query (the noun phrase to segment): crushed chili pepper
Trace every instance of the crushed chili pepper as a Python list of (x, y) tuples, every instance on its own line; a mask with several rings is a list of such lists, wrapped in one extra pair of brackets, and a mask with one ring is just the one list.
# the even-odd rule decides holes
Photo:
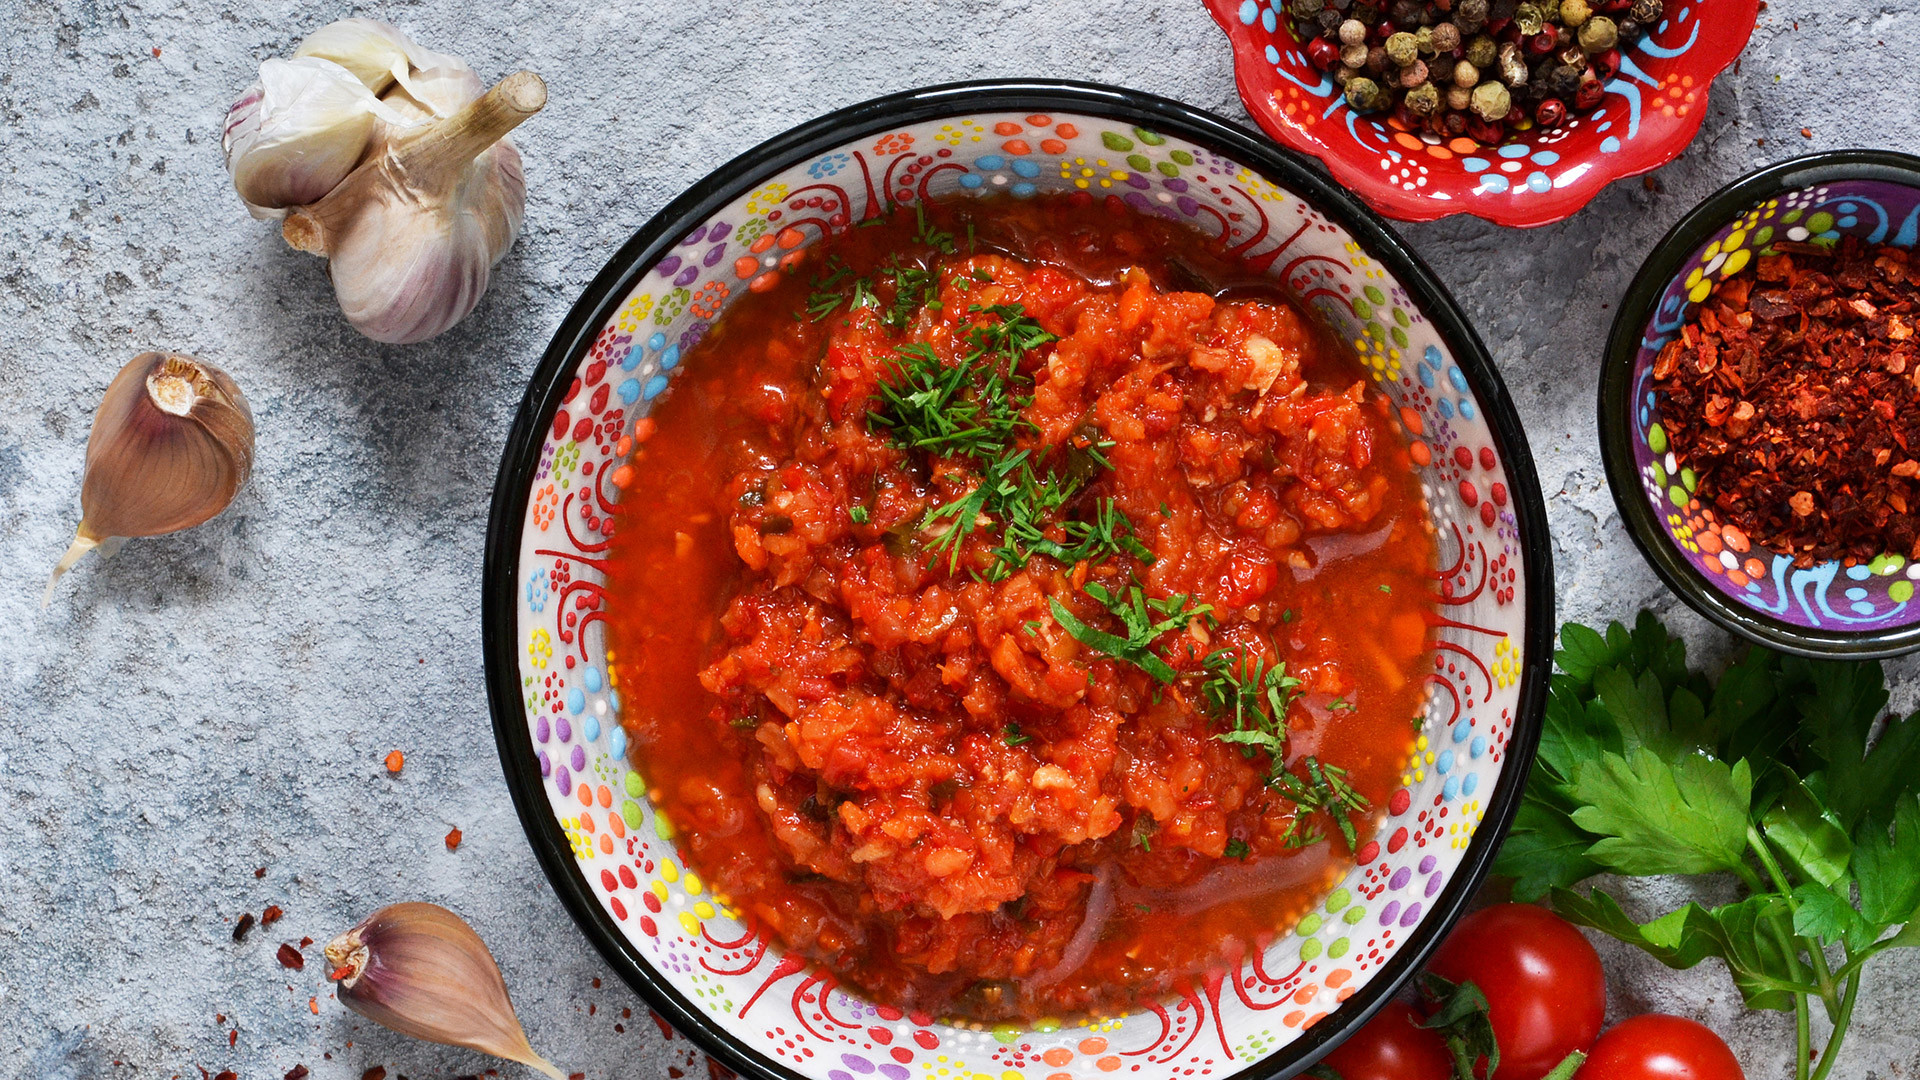
[(390, 774), (399, 774), (404, 766), (405, 757), (402, 751), (396, 749), (389, 752), (384, 759), (384, 766)]
[(240, 942), (244, 940), (255, 924), (255, 917), (249, 912), (242, 915), (234, 926), (232, 937), (235, 942)]
[(1653, 363), (1661, 422), (1677, 469), (1693, 469), (1697, 501), (1724, 525), (1723, 538), (1739, 551), (1753, 544), (1791, 557), (1800, 568), (1837, 558), (1852, 566), (1889, 552), (1920, 560), (1920, 312), (1920, 266), (1906, 250), (1845, 237), (1833, 246), (1781, 241), (1760, 254), (1753, 266), (1720, 282)]
[(309, 1075), (309, 1069), (303, 1064), (297, 1064), (285, 1074), (283, 1080), (305, 1080)]
[(462, 831), (459, 828), (455, 827), (450, 829), (445, 838), (445, 845), (448, 851), (455, 851), (459, 846), (463, 837)]
[(261, 927), (270, 926), (284, 916), (284, 910), (277, 905), (269, 905), (262, 913), (259, 920)]
[(376, 1065), (365, 1070), (362, 1074), (361, 1080), (385, 1080), (387, 1072), (384, 1066)]
[(288, 943), (282, 943), (279, 947), (276, 954), (278, 960), (284, 967), (294, 970), (303, 970), (305, 961), (303, 956), (299, 949)]

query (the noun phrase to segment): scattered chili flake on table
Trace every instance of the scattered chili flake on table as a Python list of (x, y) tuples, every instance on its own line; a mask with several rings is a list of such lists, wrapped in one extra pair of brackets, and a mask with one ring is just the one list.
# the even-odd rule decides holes
[(302, 1064), (297, 1064), (285, 1074), (283, 1080), (304, 1080), (309, 1074), (308, 1068)]
[(1719, 283), (1653, 363), (1660, 419), (1675, 469), (1694, 471), (1698, 503), (1724, 525), (1720, 536), (1737, 554), (1754, 545), (1792, 556), (1800, 568), (1836, 558), (1855, 565), (1889, 552), (1920, 560), (1920, 314), (1920, 270), (1907, 250), (1844, 237), (1834, 246), (1779, 241), (1760, 255), (1753, 266)]
[(450, 829), (445, 838), (445, 843), (447, 850), (451, 852), (456, 850), (462, 841), (463, 837), (462, 831), (459, 828), (455, 827)]
[(254, 925), (256, 920), (250, 912), (242, 915), (234, 927), (232, 937), (235, 942), (240, 942), (244, 940)]
[(385, 1080), (388, 1071), (382, 1066), (376, 1065), (364, 1071), (360, 1080)]
[(283, 943), (279, 947), (276, 954), (278, 960), (284, 967), (294, 970), (304, 970), (304, 958), (301, 952), (291, 944)]
[(277, 905), (269, 905), (262, 913), (259, 920), (261, 927), (270, 926), (279, 920), (284, 914), (283, 909)]
[(405, 759), (403, 753), (397, 749), (389, 752), (384, 761), (386, 769), (393, 774), (399, 774), (403, 768)]

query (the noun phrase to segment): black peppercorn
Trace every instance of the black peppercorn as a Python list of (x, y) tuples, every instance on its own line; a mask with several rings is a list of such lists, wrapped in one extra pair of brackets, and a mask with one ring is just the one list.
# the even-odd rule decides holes
[(1336, 32), (1338, 27), (1342, 22), (1342, 17), (1338, 11), (1329, 8), (1322, 11), (1315, 17), (1319, 33), (1323, 35), (1330, 35)]
[(1642, 25), (1650, 25), (1658, 22), (1665, 15), (1665, 6), (1663, 0), (1635, 0), (1629, 11), (1629, 18)]
[(1456, 137), (1465, 133), (1467, 126), (1467, 117), (1462, 111), (1452, 111), (1445, 114), (1443, 118), (1443, 125), (1447, 136)]
[(1369, 47), (1366, 68), (1369, 72), (1377, 75), (1385, 73), (1392, 65), (1384, 47), (1377, 45)]
[(1454, 11), (1454, 22), (1463, 34), (1472, 34), (1485, 27), (1488, 17), (1489, 5), (1487, 0), (1459, 0)]
[(1299, 18), (1311, 18), (1318, 14), (1325, 7), (1324, 0), (1292, 0), (1288, 8)]

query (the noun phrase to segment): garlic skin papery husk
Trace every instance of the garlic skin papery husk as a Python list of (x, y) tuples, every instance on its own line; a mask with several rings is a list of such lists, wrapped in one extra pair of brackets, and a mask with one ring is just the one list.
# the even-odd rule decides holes
[(249, 405), (235, 382), (216, 366), (179, 353), (148, 352), (135, 357), (111, 381), (96, 412), (87, 447), (81, 496), (82, 516), (72, 543), (54, 570), (41, 605), (46, 606), (60, 577), (89, 551), (99, 548), (109, 555), (124, 538), (160, 535), (199, 525), (225, 509), (250, 476), (256, 435)]
[(564, 1080), (564, 1075), (532, 1049), (517, 1018), (499, 968), (481, 938), (459, 916), (436, 904), (412, 902), (384, 907), (324, 946), (339, 1000), (351, 1010), (402, 1034), (438, 1043), (469, 1048), (526, 1065), (556, 1080)]
[(525, 184), (518, 150), (502, 136), (545, 105), (545, 85), (533, 72), (519, 72), (444, 119), (388, 133), (369, 157), (326, 198), (288, 213), (282, 233), (293, 247), (327, 256), (340, 308), (357, 330), (378, 341), (402, 344), (431, 339), (467, 316), (488, 286), (492, 267), (516, 239), (524, 214)]
[[(388, 343), (413, 343), (435, 336), (466, 317), (487, 288), (491, 269), (519, 234), (526, 188), (519, 155), (505, 134), (545, 105), (546, 86), (531, 72), (518, 72), (484, 95), (479, 77), (457, 57), (424, 50), (392, 25), (356, 17), (329, 24), (303, 40), (292, 59), (263, 64), (262, 82), (229, 111), (229, 167), (241, 196), (257, 216), (284, 217), (283, 236), (296, 248), (325, 256), (343, 312), (364, 335)], [(318, 85), (321, 71), (352, 81), (367, 96), (364, 102), (331, 81), (297, 99), (311, 106), (287, 113), (267, 107), (296, 98), (272, 92), (295, 74), (281, 69), (270, 80), (266, 67), (275, 64), (299, 65), (302, 78)], [(270, 117), (279, 131), (325, 131), (323, 159), (300, 152), (306, 148), (264, 137)], [(298, 177), (295, 184), (263, 182), (282, 175)], [(346, 172), (338, 166), (358, 146)], [(323, 178), (332, 184), (314, 193)]]

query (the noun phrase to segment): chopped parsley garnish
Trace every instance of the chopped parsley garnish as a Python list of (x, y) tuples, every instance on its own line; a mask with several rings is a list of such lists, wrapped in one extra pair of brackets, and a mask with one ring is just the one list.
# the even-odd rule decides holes
[(1224, 848), (1224, 857), (1245, 861), (1251, 853), (1251, 847), (1243, 840), (1236, 837), (1228, 840)]
[(1203, 666), (1209, 674), (1201, 684), (1202, 697), (1209, 711), (1232, 722), (1232, 730), (1215, 735), (1221, 741), (1236, 744), (1249, 756), (1258, 748), (1269, 752), (1276, 775), (1284, 769), (1287, 734), (1286, 714), (1301, 681), (1287, 674), (1285, 662), (1271, 662), (1238, 648), (1214, 650), (1203, 659)]
[(1178, 593), (1164, 599), (1149, 599), (1138, 584), (1130, 586), (1125, 593), (1117, 593), (1096, 582), (1086, 584), (1083, 591), (1104, 606), (1122, 625), (1126, 633), (1120, 636), (1092, 627), (1076, 617), (1056, 598), (1050, 598), (1050, 608), (1055, 619), (1075, 640), (1101, 653), (1139, 668), (1161, 683), (1172, 683), (1176, 677), (1175, 670), (1152, 649), (1153, 643), (1167, 632), (1186, 626), (1191, 620), (1212, 613), (1211, 605), (1201, 604), (1188, 609), (1189, 596)]
[(953, 234), (939, 229), (927, 220), (923, 203), (915, 202), (916, 226), (915, 240), (944, 254), (951, 255), (956, 254), (957, 248)]
[(1018, 746), (1031, 741), (1031, 736), (1023, 732), (1017, 723), (1010, 722), (1003, 728), (1003, 735), (1006, 746)]
[(974, 322), (966, 332), (966, 338), (980, 356), (1004, 362), (1007, 378), (1015, 376), (1020, 360), (1030, 352), (1057, 339), (1026, 314), (1020, 304), (995, 304), (986, 306), (972, 305), (968, 314), (988, 314), (998, 318), (995, 322)]
[(924, 308), (938, 307), (939, 302), (936, 298), (939, 286), (938, 275), (936, 271), (901, 265), (897, 265), (884, 272), (890, 277), (895, 290), (893, 302), (881, 315), (883, 324), (895, 331), (904, 330), (912, 321), (915, 315)]
[(1303, 776), (1281, 768), (1269, 782), (1269, 786), (1296, 804), (1297, 811), (1289, 836), (1289, 846), (1306, 846), (1318, 839), (1295, 841), (1300, 835), (1299, 822), (1309, 814), (1321, 811), (1328, 812), (1351, 850), (1357, 843), (1357, 833), (1351, 821), (1351, 814), (1365, 811), (1371, 804), (1347, 782), (1347, 771), (1337, 766), (1322, 763), (1316, 757), (1308, 756), (1302, 760)]
[(1327, 706), (1328, 712), (1351, 712), (1357, 710), (1357, 705), (1348, 701), (1343, 697), (1333, 699)]
[(870, 518), (870, 513), (867, 507), (860, 505), (855, 505), (849, 509), (849, 516), (851, 520), (857, 524), (865, 524), (869, 522)]
[(889, 378), (877, 388), (876, 407), (867, 414), (870, 423), (888, 430), (897, 446), (944, 456), (994, 457), (1009, 449), (1015, 436), (1029, 426), (1019, 412), (1029, 399), (1013, 395), (1007, 381), (982, 365), (977, 355), (950, 366), (943, 363), (928, 344), (916, 343), (898, 347)]
[(825, 273), (813, 279), (810, 283), (812, 289), (806, 301), (806, 312), (812, 321), (819, 322), (831, 316), (843, 302), (849, 302), (849, 312), (864, 306), (877, 306), (870, 279), (858, 278), (851, 281), (851, 294), (838, 287), (852, 277), (852, 270), (836, 255), (830, 256), (824, 267)]

